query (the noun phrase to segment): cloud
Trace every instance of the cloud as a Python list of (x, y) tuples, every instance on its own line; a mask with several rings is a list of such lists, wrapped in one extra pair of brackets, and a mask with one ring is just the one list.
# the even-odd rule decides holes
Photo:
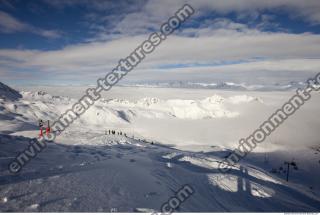
[[(152, 20), (156, 21), (160, 19), (162, 20), (169, 16), (184, 4), (187, 3), (191, 5), (196, 11), (196, 15), (200, 16), (205, 14), (212, 13), (225, 14), (234, 12), (240, 15), (247, 14), (245, 15), (257, 16), (265, 11), (269, 11), (274, 12), (275, 10), (285, 12), (292, 18), (302, 18), (313, 24), (320, 24), (320, 0), (314, 0), (303, 1), (299, 0), (270, 0), (266, 1), (256, 0), (233, 0), (223, 1), (201, 0), (175, 0), (177, 1), (164, 0), (160, 1), (156, 0), (149, 0), (141, 10), (139, 13), (139, 17), (144, 21), (145, 17), (149, 17), (149, 23), (152, 23)], [(131, 20), (132, 24), (136, 22), (136, 20)], [(130, 22), (130, 19), (128, 18), (125, 22)], [(128, 17), (130, 17), (129, 13)]]
[(254, 85), (264, 84), (271, 85), (279, 83), (286, 84), (292, 81), (305, 81), (310, 78), (315, 76), (318, 72), (320, 68), (320, 61), (317, 59), (300, 59), (280, 60), (274, 59), (272, 60), (264, 60), (238, 63), (230, 65), (208, 66), (193, 66), (182, 68), (160, 69), (139, 69), (134, 71), (134, 74), (127, 76), (125, 81), (142, 83), (140, 82), (159, 82), (166, 81), (164, 82), (181, 81), (215, 83), (225, 82), (244, 83)]
[(38, 28), (27, 23), (23, 22), (19, 20), (7, 13), (2, 11), (0, 11), (0, 32), (3, 33), (9, 33), (24, 32), (28, 32), (49, 38), (57, 38), (61, 36), (61, 33), (57, 31), (53, 30), (47, 30), (39, 28)]
[[(108, 73), (117, 64), (118, 60), (127, 56), (142, 42), (147, 38), (150, 31), (157, 30), (161, 24), (185, 3), (191, 4), (197, 11), (188, 24), (164, 41), (157, 50), (146, 58), (141, 65), (126, 78), (134, 80), (149, 79), (161, 79), (171, 77), (194, 80), (200, 78), (217, 77), (213, 75), (219, 73), (246, 74), (245, 78), (258, 72), (270, 73), (271, 76), (280, 77), (274, 74), (286, 73), (286, 78), (290, 79), (290, 74), (296, 74), (300, 72), (304, 77), (320, 69), (319, 63), (320, 53), (320, 35), (311, 33), (297, 34), (286, 32), (265, 32), (267, 28), (281, 30), (275, 21), (275, 17), (263, 12), (270, 10), (285, 11), (293, 18), (302, 18), (312, 24), (320, 23), (319, 13), (320, 5), (318, 0), (311, 0), (304, 2), (293, 0), (272, 0), (268, 1), (252, 0), (230, 0), (226, 1), (192, 0), (160, 1), (150, 0), (146, 2), (142, 1), (138, 4), (126, 6), (130, 1), (122, 1), (118, 6), (109, 1), (89, 1), (82, 0), (80, 1), (47, 1), (55, 8), (73, 7), (80, 4), (85, 5), (94, 10), (85, 17), (91, 29), (97, 32), (94, 38), (88, 38), (86, 43), (70, 45), (58, 50), (41, 51), (37, 50), (28, 50), (0, 49), (0, 74), (5, 75), (2, 71), (20, 71), (27, 69), (30, 73), (30, 78), (37, 78), (41, 72), (54, 79), (79, 80), (85, 78), (93, 80)], [(41, 30), (20, 21), (2, 11), (0, 15), (0, 25), (5, 33), (27, 31), (47, 37), (58, 37), (60, 32)], [(247, 22), (237, 22), (222, 15), (231, 12), (236, 12), (236, 20), (241, 21), (250, 19), (255, 20), (259, 18), (260, 22), (253, 27)], [(196, 19), (212, 13), (221, 14), (220, 18)], [(177, 64), (194, 65), (183, 68), (159, 69)], [(103, 8), (112, 10), (108, 14), (96, 12)], [(109, 24), (102, 24), (109, 21)], [(165, 78), (163, 74), (168, 74)]]
[(5, 33), (11, 33), (21, 31), (26, 31), (29, 27), (28, 25), (19, 21), (10, 15), (4, 12), (0, 11), (0, 31), (4, 32)]
[[(320, 42), (320, 35), (309, 34), (276, 33), (264, 32), (254, 29), (250, 29), (245, 26), (235, 23), (231, 23), (225, 20), (220, 20), (217, 25), (224, 28), (200, 29), (184, 29), (188, 32), (193, 31), (200, 33), (195, 37), (191, 37), (183, 36), (184, 32), (178, 36), (173, 35), (161, 44), (154, 53), (148, 56), (138, 68), (129, 75), (133, 78), (137, 75), (138, 78), (144, 78), (138, 75), (147, 71), (149, 77), (154, 76), (156, 79), (157, 75), (153, 72), (165, 71), (157, 69), (165, 65), (177, 64), (212, 65), (205, 67), (206, 74), (225, 71), (236, 70), (240, 72), (250, 71), (254, 72), (265, 71), (278, 71), (295, 72), (299, 71), (307, 73), (313, 72), (320, 69), (319, 63), (320, 51), (318, 45)], [(94, 42), (68, 46), (60, 50), (48, 51), (22, 50), (0, 50), (0, 67), (35, 70), (45, 72), (45, 74), (54, 78), (58, 76), (71, 78), (73, 76), (78, 79), (90, 76), (93, 80), (108, 73), (117, 64), (118, 60), (129, 55), (148, 35), (142, 35), (128, 37), (102, 42)], [(184, 79), (188, 75), (191, 80), (198, 76), (200, 71), (204, 72), (204, 67), (195, 67), (181, 68), (174, 70), (167, 70), (173, 72), (178, 72), (185, 74)], [(233, 66), (228, 65), (231, 62), (244, 62)]]
[[(255, 23), (256, 28), (262, 30), (286, 30), (281, 28), (272, 15), (268, 14), (276, 12), (284, 14), (293, 19), (302, 19), (312, 25), (320, 24), (320, 0), (314, 0), (305, 1), (295, 0), (272, 0), (268, 1), (254, 0), (233, 0), (223, 1), (201, 0), (177, 0), (173, 1), (169, 0), (150, 0), (142, 4), (138, 4), (140, 7), (132, 7), (132, 10), (123, 10), (121, 6), (117, 10), (116, 16), (112, 16), (114, 21), (112, 25), (104, 24), (106, 20), (99, 24), (99, 29), (96, 37), (89, 40), (92, 41), (106, 40), (131, 35), (145, 34), (151, 30), (155, 29), (178, 9), (186, 3), (190, 4), (196, 11), (192, 18), (202, 18), (201, 21), (197, 20), (192, 21), (197, 25), (202, 25), (207, 22), (207, 27), (212, 26), (212, 18), (209, 14), (223, 16), (230, 13), (235, 13), (237, 18), (249, 24)], [(98, 16), (96, 20), (103, 20), (105, 17)], [(128, 7), (129, 4), (125, 5), (124, 8)], [(102, 5), (100, 8), (104, 8)]]
[[(316, 0), (301, 1), (299, 0), (270, 0), (266, 1), (254, 0), (234, 0), (222, 1), (200, 0), (192, 0), (188, 1), (180, 0), (182, 2), (187, 2), (191, 4), (196, 9), (203, 11), (215, 11), (219, 13), (224, 13), (235, 12), (239, 13), (248, 12), (260, 12), (264, 10), (280, 10), (285, 11), (293, 18), (299, 17), (304, 19), (314, 24), (320, 24), (320, 1)], [(150, 2), (154, 4), (153, 8), (157, 7), (158, 1), (152, 0)], [(162, 0), (161, 3), (165, 4)]]

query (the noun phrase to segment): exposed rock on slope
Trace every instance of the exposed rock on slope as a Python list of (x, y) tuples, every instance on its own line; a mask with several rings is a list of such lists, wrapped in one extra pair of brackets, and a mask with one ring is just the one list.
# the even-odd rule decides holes
[(23, 97), (22, 96), (18, 91), (17, 91), (4, 84), (0, 82), (0, 98), (10, 100), (17, 100)]

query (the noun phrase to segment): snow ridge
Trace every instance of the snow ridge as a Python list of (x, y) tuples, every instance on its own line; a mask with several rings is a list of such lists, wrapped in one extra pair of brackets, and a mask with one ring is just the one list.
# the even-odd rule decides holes
[(18, 91), (17, 91), (6, 85), (1, 82), (0, 83), (0, 98), (10, 100), (17, 100), (23, 97), (22, 96)]

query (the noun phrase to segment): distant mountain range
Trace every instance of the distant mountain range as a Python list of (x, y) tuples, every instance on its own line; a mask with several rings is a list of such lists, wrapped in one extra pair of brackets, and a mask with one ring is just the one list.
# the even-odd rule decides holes
[(229, 82), (212, 83), (190, 82), (175, 81), (171, 82), (160, 82), (144, 83), (124, 84), (120, 86), (127, 86), (144, 87), (167, 88), (181, 88), (204, 89), (215, 89), (228, 90), (257, 91), (284, 91), (293, 90), (298, 88), (302, 88), (306, 86), (306, 83), (302, 82), (290, 82), (286, 84), (280, 84), (278, 83), (270, 85), (254, 84), (237, 83)]

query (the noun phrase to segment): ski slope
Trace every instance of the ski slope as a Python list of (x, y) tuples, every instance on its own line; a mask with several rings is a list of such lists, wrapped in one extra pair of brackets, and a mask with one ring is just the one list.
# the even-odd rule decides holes
[[(140, 123), (152, 120), (165, 123), (181, 123), (181, 129), (188, 127), (188, 123), (202, 124), (226, 121), (231, 122), (242, 121), (248, 107), (268, 108), (269, 101), (254, 95), (244, 95), (238, 92), (232, 95), (222, 95), (216, 94), (199, 99), (164, 98), (150, 97), (140, 98), (133, 101), (124, 98), (102, 99), (52, 143), (48, 143), (48, 147), (28, 164), (18, 175), (12, 175), (7, 169), (8, 165), (16, 155), (27, 147), (30, 140), (38, 135), (37, 122), (39, 118), (54, 120), (76, 100), (65, 96), (53, 96), (44, 92), (17, 92), (10, 88), (2, 87), (0, 105), (0, 212), (109, 212), (114, 211), (123, 212), (160, 211), (162, 206), (182, 185), (189, 184), (196, 192), (179, 207), (178, 212), (251, 212), (255, 211), (266, 212), (315, 212), (320, 210), (320, 198), (318, 190), (319, 168), (319, 145), (306, 145), (296, 150), (283, 151), (283, 146), (277, 148), (275, 143), (272, 149), (261, 148), (233, 168), (230, 172), (223, 174), (218, 170), (218, 165), (230, 151), (234, 145), (223, 144), (218, 138), (210, 140), (213, 144), (202, 147), (200, 138), (192, 145), (182, 143), (179, 145), (172, 136), (157, 139), (147, 127), (139, 127)], [(290, 182), (285, 182), (283, 173), (274, 173), (270, 169), (278, 166), (286, 156), (290, 160), (293, 154), (300, 168), (291, 175)], [(105, 134), (106, 129), (116, 129), (126, 132), (128, 137)], [(171, 127), (175, 132), (178, 128)], [(265, 157), (267, 151), (269, 157)]]

